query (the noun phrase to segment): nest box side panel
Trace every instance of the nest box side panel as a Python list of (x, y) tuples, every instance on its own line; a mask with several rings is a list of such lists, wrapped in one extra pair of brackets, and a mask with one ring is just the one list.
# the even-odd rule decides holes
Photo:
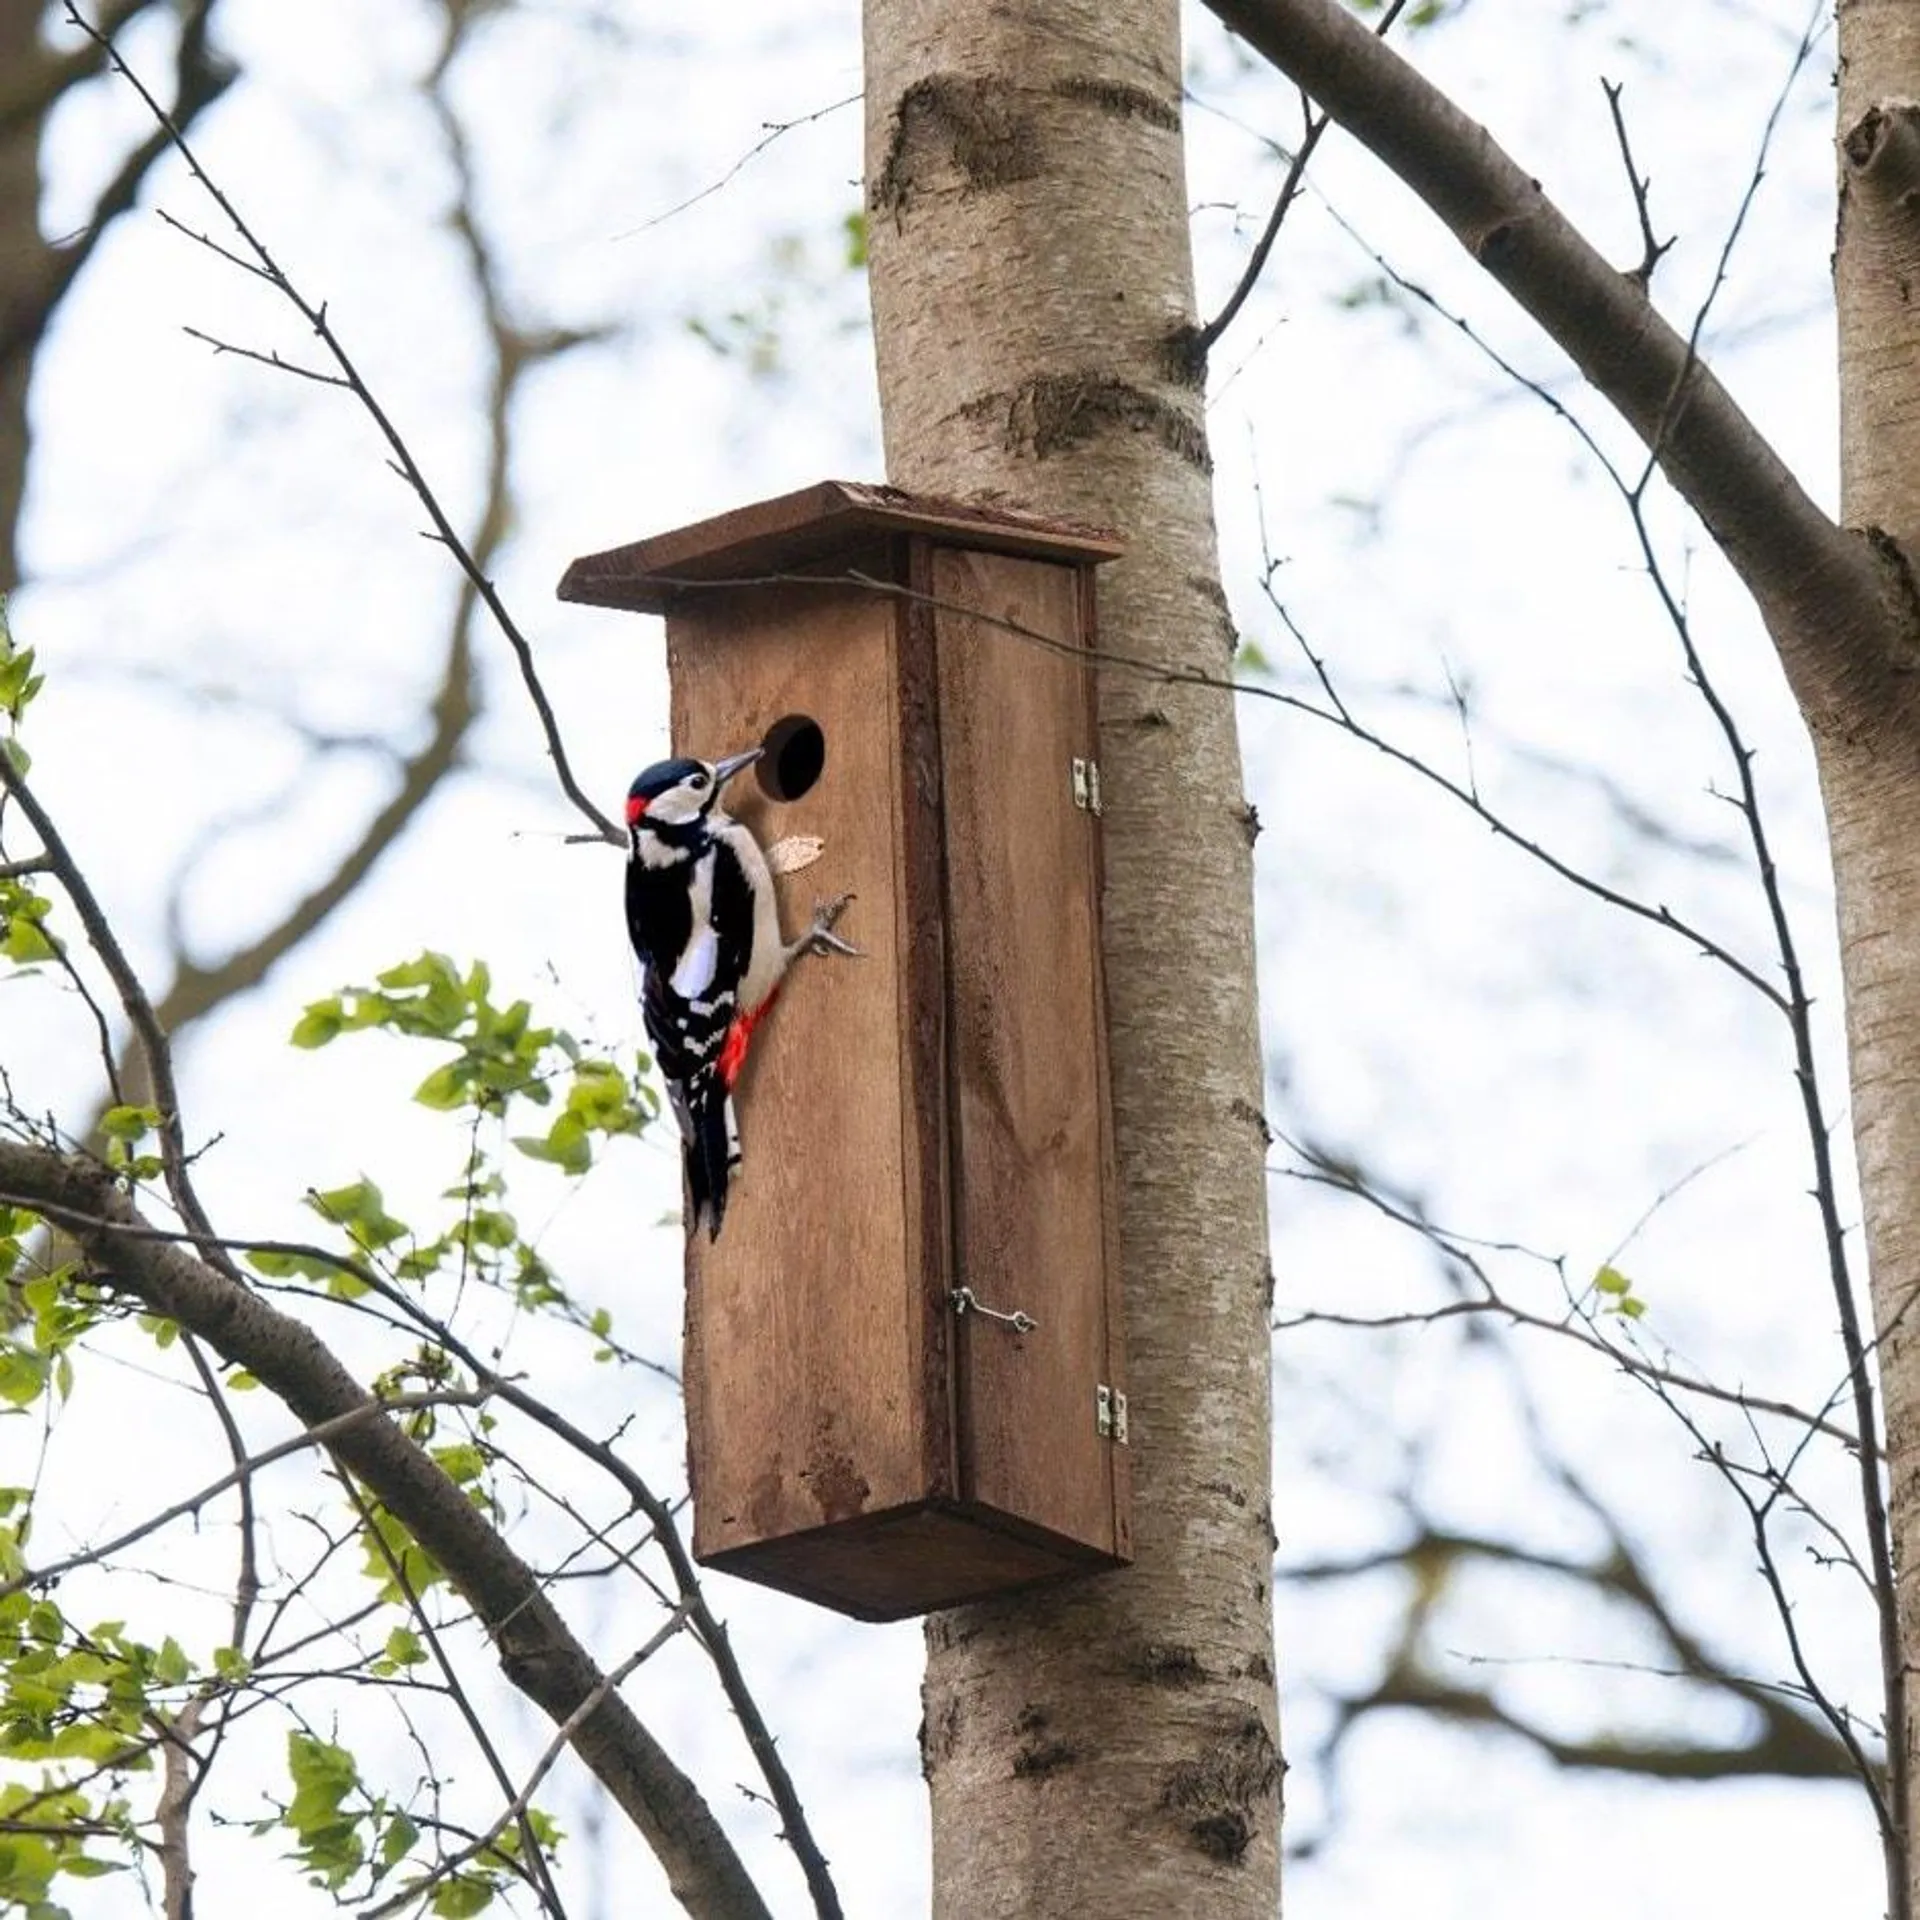
[(1129, 1552), (1115, 1443), (1096, 1429), (1096, 1388), (1116, 1384), (1117, 1277), (1108, 1271), (1112, 1189), (1099, 928), (1097, 816), (1076, 804), (1072, 763), (1095, 756), (1088, 663), (948, 609), (957, 603), (1079, 649), (1085, 645), (1082, 570), (1074, 566), (940, 548), (935, 556), (945, 814), (953, 1119), (955, 1281), (997, 1312), (1025, 1311), (1039, 1324), (1026, 1335), (980, 1314), (964, 1313), (956, 1330), (964, 1495), (1117, 1558)]
[(823, 729), (826, 761), (818, 783), (788, 803), (768, 799), (750, 768), (728, 788), (728, 805), (766, 845), (788, 836), (815, 835), (825, 844), (817, 862), (778, 881), (787, 936), (803, 928), (816, 900), (855, 893), (838, 927), (864, 957), (802, 956), (755, 1039), (736, 1093), (743, 1156), (717, 1243), (698, 1233), (688, 1241), (686, 1391), (697, 1554), (703, 1558), (912, 1502), (924, 1494), (921, 1364), (899, 1298), (910, 1259), (904, 1192), (913, 1141), (901, 1115), (901, 972), (896, 942), (897, 786), (893, 606), (871, 592), (788, 588), (692, 596), (668, 616), (674, 748), (711, 757), (758, 743), (776, 720), (804, 713)]

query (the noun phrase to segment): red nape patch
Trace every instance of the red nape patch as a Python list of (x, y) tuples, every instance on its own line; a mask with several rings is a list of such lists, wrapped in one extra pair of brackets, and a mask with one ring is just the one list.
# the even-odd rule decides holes
[(777, 985), (755, 1010), (736, 1017), (722, 1045), (718, 1060), (718, 1070), (723, 1086), (731, 1093), (743, 1065), (753, 1031), (777, 1000), (780, 990)]
[(629, 796), (626, 805), (626, 816), (629, 826), (636, 824), (647, 810), (650, 801), (644, 796)]

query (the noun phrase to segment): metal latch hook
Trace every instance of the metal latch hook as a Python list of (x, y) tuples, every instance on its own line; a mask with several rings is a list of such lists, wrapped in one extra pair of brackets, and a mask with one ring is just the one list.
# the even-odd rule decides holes
[(971, 1311), (984, 1318), (1008, 1326), (1017, 1334), (1028, 1334), (1037, 1330), (1038, 1322), (1023, 1310), (1002, 1311), (986, 1306), (968, 1285), (952, 1289), (949, 1299), (957, 1316)]

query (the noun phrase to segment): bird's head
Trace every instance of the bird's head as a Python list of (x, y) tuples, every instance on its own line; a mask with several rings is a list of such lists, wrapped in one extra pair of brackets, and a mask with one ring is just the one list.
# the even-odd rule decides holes
[(626, 816), (629, 832), (683, 829), (696, 825), (712, 811), (723, 785), (738, 771), (758, 760), (765, 749), (757, 746), (713, 762), (684, 757), (661, 761), (645, 769), (632, 783), (627, 797)]

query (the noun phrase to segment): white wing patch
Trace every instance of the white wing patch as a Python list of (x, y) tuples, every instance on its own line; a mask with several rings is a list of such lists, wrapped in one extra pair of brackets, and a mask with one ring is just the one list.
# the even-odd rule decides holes
[(671, 989), (683, 999), (691, 1001), (701, 996), (712, 983), (716, 972), (719, 944), (711, 926), (697, 926), (670, 979)]
[(712, 923), (713, 852), (709, 849), (695, 862), (690, 888), (691, 935), (668, 982), (672, 990), (683, 1000), (692, 1000), (702, 996), (713, 982), (717, 968), (719, 945)]

